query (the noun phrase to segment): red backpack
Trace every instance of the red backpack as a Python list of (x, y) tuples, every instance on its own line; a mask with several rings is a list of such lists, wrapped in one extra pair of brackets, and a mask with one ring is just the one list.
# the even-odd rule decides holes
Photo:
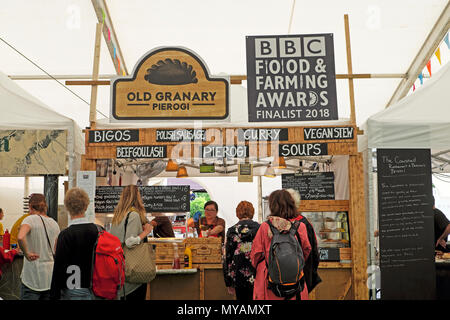
[(99, 229), (98, 237), (94, 247), (93, 254), (92, 279), (92, 288), (93, 292), (96, 296), (108, 299), (116, 299), (118, 290), (119, 290), (123, 287), (125, 279), (125, 260), (123, 250), (119, 239), (99, 226), (96, 227)]

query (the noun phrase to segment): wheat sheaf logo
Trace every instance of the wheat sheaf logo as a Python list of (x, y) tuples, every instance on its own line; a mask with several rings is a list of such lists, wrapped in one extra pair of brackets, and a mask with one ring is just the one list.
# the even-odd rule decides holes
[(144, 77), (145, 80), (152, 84), (163, 85), (181, 85), (193, 83), (197, 83), (198, 81), (196, 73), (193, 69), (193, 67), (185, 62), (181, 62), (177, 59), (172, 60), (168, 58), (164, 60), (160, 60), (155, 64), (151, 68), (147, 69), (147, 73)]

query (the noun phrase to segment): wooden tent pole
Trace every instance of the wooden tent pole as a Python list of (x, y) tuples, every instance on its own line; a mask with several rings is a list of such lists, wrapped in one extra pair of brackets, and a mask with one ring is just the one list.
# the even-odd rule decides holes
[[(97, 22), (96, 28), (95, 45), (94, 52), (93, 75), (93, 81), (97, 81), (99, 76), (99, 66), (100, 56), (101, 40), (102, 24)], [(96, 124), (96, 115), (97, 97), (98, 85), (92, 83), (91, 88), (90, 114), (89, 116), (90, 124), (91, 128), (95, 128)]]
[[(346, 13), (344, 16), (345, 32), (346, 44), (347, 58), (348, 74), (351, 75), (353, 74), (352, 67), (351, 46), (350, 42), (349, 21), (348, 16)], [(349, 76), (348, 82), (349, 80), (349, 87), (350, 103), (351, 113), (350, 117), (351, 123), (356, 125), (355, 105), (354, 94), (354, 89), (353, 78)]]

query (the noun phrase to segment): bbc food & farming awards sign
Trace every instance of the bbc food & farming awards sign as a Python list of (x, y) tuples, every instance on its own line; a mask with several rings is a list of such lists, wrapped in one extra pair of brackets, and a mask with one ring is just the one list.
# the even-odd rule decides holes
[(333, 34), (312, 34), (310, 35), (256, 36), (246, 36), (247, 60), (248, 122), (301, 121), (330, 120), (338, 120), (333, 39)]

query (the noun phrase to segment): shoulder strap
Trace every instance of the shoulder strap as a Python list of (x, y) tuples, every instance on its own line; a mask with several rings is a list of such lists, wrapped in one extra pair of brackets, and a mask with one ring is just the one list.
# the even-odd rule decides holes
[(50, 250), (51, 254), (52, 254), (54, 260), (55, 255), (54, 255), (53, 251), (48, 235), (46, 228), (45, 222), (44, 222), (43, 218), (39, 215), (38, 215), (40, 218), (43, 224), (45, 233), (46, 235), (47, 240)]
[(274, 226), (273, 225), (269, 219), (266, 221), (273, 234), (278, 233), (276, 234), (280, 234), (280, 231)]
[(128, 212), (125, 222), (124, 227), (124, 233), (123, 244), (125, 244), (126, 237), (126, 233), (127, 227), (129, 216), (132, 213), (130, 212), (132, 211)]
[(91, 270), (90, 285), (90, 289), (94, 288), (93, 287), (92, 282), (93, 284), (93, 277), (95, 261), (96, 254), (96, 250), (98, 243), (99, 237), (102, 231), (106, 230), (101, 226), (97, 224), (93, 224), (96, 226), (98, 233), (96, 241), (93, 247), (92, 253), (91, 266)]

